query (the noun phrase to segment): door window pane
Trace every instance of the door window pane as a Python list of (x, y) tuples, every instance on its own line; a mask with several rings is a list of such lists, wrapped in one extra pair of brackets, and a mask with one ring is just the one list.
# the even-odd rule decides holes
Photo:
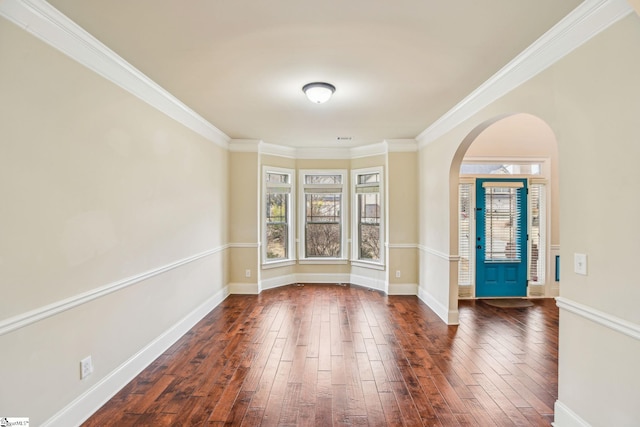
[(521, 260), (521, 254), (519, 233), (521, 208), (521, 192), (518, 188), (508, 187), (496, 187), (485, 187), (485, 261), (512, 261), (516, 262)]

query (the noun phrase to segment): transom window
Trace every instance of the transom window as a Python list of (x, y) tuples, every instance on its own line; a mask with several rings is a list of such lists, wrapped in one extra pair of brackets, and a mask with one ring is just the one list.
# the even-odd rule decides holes
[(506, 162), (502, 163), (494, 162), (481, 162), (465, 161), (461, 164), (460, 173), (462, 175), (524, 175), (537, 176), (542, 174), (542, 162), (524, 162), (520, 163), (512, 162)]

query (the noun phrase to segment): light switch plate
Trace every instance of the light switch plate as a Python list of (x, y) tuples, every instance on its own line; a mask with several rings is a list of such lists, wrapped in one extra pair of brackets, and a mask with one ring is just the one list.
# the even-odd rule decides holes
[(574, 271), (576, 274), (587, 275), (587, 255), (585, 254), (574, 253)]

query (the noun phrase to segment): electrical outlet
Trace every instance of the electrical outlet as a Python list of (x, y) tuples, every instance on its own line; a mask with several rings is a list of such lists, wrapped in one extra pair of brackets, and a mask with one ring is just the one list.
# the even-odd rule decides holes
[(81, 360), (80, 363), (80, 378), (83, 379), (92, 374), (93, 372), (93, 367), (92, 360), (91, 356), (87, 356), (87, 357)]
[(396, 278), (400, 278), (401, 276), (401, 272), (400, 270), (396, 270), (395, 275)]
[(245, 272), (245, 276), (246, 278), (250, 278), (251, 276), (251, 271), (250, 269), (246, 269)]

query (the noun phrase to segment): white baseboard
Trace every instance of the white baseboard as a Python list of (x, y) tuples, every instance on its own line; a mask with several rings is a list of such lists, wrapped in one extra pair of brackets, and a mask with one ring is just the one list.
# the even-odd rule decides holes
[(284, 275), (273, 278), (261, 280), (260, 285), (260, 289), (263, 290), (271, 289), (288, 285), (295, 283), (297, 283), (297, 279), (295, 274), (290, 274), (288, 275)]
[[(296, 283), (315, 283), (319, 284), (330, 283), (348, 283), (374, 289), (385, 292), (386, 282), (383, 280), (359, 275), (349, 274), (326, 274), (308, 273), (306, 274), (293, 274), (267, 279), (261, 281), (261, 290), (271, 289)], [(416, 295), (416, 285), (413, 285), (413, 293), (395, 293), (398, 294), (405, 294)], [(232, 293), (235, 293), (232, 289)]]
[[(350, 274), (320, 274), (311, 273), (307, 274), (291, 274), (263, 280), (260, 283), (260, 289), (263, 290), (271, 289), (296, 283), (348, 283), (381, 291), (386, 292), (387, 282), (384, 280), (358, 275)], [(387, 295), (417, 295), (419, 285), (411, 283), (389, 285)], [(247, 287), (246, 285), (234, 283), (230, 284), (231, 294), (250, 293), (254, 293), (252, 288)], [(242, 292), (243, 289), (252, 291)]]
[(459, 314), (457, 310), (450, 310), (446, 307), (427, 291), (420, 287), (418, 287), (418, 297), (443, 320), (446, 324), (451, 325), (459, 325)]
[(350, 274), (324, 274), (310, 273), (302, 274), (298, 274), (292, 274), (275, 277), (276, 278), (265, 279), (260, 282), (260, 290), (266, 290), (298, 283), (322, 284), (339, 283), (350, 283)]
[(229, 294), (229, 288), (225, 287), (206, 301), (161, 335), (89, 389), (44, 423), (42, 425), (48, 427), (63, 427), (79, 425), (87, 419), (105, 403), (149, 365), (211, 311), (221, 303)]
[(413, 283), (405, 283), (403, 284), (389, 284), (388, 291), (388, 295), (410, 295), (414, 296), (418, 295), (418, 285)]
[(350, 273), (321, 274), (311, 273), (301, 273), (295, 275), (296, 281), (293, 283), (318, 283), (320, 284), (325, 283), (350, 283)]
[(229, 286), (229, 294), (237, 294), (256, 295), (260, 293), (257, 283), (239, 283), (229, 283), (228, 288)]
[[(383, 280), (359, 275), (349, 274), (291, 274), (268, 279), (265, 279), (260, 282), (260, 289), (263, 290), (271, 289), (296, 283), (348, 283), (381, 291), (386, 292), (387, 283)], [(407, 283), (405, 284), (389, 284), (387, 295), (418, 295), (418, 285), (413, 283)], [(253, 293), (253, 290), (242, 293), (242, 289), (236, 286), (240, 284), (230, 284), (232, 294), (249, 293)], [(245, 290), (250, 288), (244, 287)]]
[(591, 425), (585, 421), (579, 416), (565, 405), (559, 401), (556, 400), (554, 410), (554, 421), (551, 426), (558, 427), (591, 427)]
[(359, 275), (351, 274), (348, 282), (352, 284), (369, 288), (381, 291), (386, 292), (386, 284), (385, 280), (382, 280), (374, 278)]

